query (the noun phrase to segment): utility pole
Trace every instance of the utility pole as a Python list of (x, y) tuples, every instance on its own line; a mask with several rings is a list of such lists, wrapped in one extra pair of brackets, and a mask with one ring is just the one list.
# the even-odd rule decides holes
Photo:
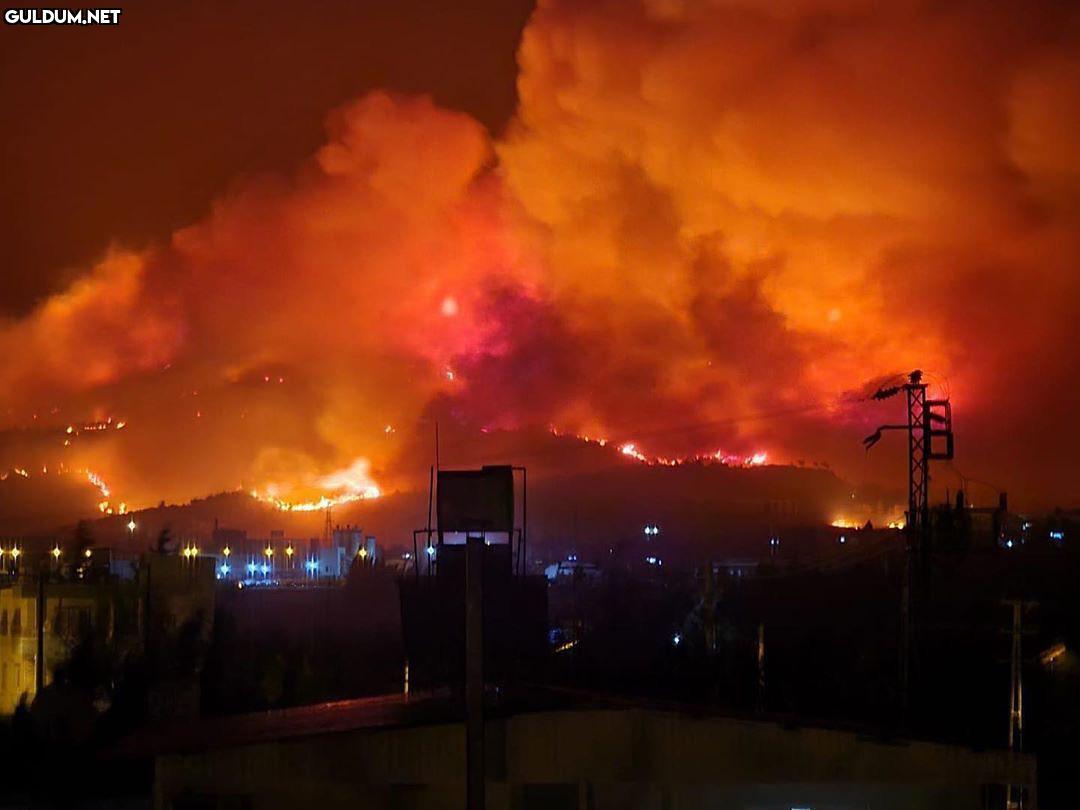
[(1014, 752), (1018, 752), (1022, 747), (1023, 717), (1021, 638), (1022, 604), (1021, 600), (1009, 600), (1008, 604), (1012, 607), (1012, 620), (1010, 666), (1010, 702), (1008, 740), (1009, 749)]
[(45, 664), (44, 630), (46, 618), (45, 571), (43, 566), (39, 569), (38, 580), (38, 589), (36, 610), (37, 614), (36, 628), (37, 632), (36, 636), (37, 652), (35, 664), (35, 694), (40, 694), (44, 688)]
[(485, 544), (483, 537), (475, 536), (466, 539), (465, 614), (465, 645), (466, 763), (466, 797), (468, 810), (484, 810), (485, 801), (484, 731), (483, 620), (483, 575)]
[(907, 406), (908, 459), (909, 477), (909, 497), (907, 519), (907, 524), (914, 532), (925, 528), (929, 522), (929, 476), (927, 446), (927, 437), (925, 429), (926, 391), (927, 385), (921, 381), (921, 372), (915, 371), (910, 375), (908, 383), (903, 386), (906, 394)]
[[(1008, 744), (1010, 754), (1018, 754), (1022, 751), (1023, 733), (1022, 634), (1022, 615), (1024, 607), (1035, 603), (1017, 598), (1003, 601), (1005, 605), (1010, 607), (1012, 616), (1010, 654), (1010, 690)], [(1024, 803), (1023, 786), (1010, 781), (1007, 787), (1006, 810), (1022, 810)]]
[(906, 431), (908, 439), (908, 505), (906, 521), (905, 569), (901, 589), (901, 616), (899, 670), (901, 713), (905, 721), (908, 715), (914, 623), (912, 598), (915, 557), (929, 552), (930, 531), (929, 492), (930, 477), (929, 462), (933, 460), (951, 460), (954, 456), (954, 437), (952, 426), (951, 405), (948, 399), (927, 399), (927, 384), (923, 382), (921, 369), (909, 373), (907, 383), (879, 388), (870, 398), (883, 401), (904, 391), (906, 400), (907, 424), (888, 424), (879, 426), (875, 432), (862, 441), (868, 450), (881, 440), (883, 432), (889, 430)]
[(759, 713), (764, 713), (766, 706), (765, 651), (765, 629), (764, 622), (759, 622), (758, 628), (756, 653), (757, 673), (757, 707)]

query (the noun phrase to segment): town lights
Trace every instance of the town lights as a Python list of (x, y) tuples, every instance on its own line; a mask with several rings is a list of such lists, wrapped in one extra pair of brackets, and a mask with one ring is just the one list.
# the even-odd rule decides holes
[(287, 556), (291, 558), (294, 554), (294, 550), (292, 546), (290, 545), (286, 547), (285, 552)]
[(13, 559), (17, 560), (21, 553), (21, 550), (17, 547), (13, 547), (10, 553), (11, 553)]
[(133, 533), (136, 527), (136, 524), (133, 518), (127, 523), (127, 527), (130, 533)]
[(273, 548), (268, 546), (264, 550), (264, 555), (268, 558), (272, 557), (274, 553)]
[(231, 554), (231, 549), (227, 546), (226, 545), (223, 549), (223, 554), (227, 559)]
[(657, 536), (660, 532), (659, 526), (653, 524), (649, 524), (644, 527), (643, 532), (645, 536), (650, 537)]
[(315, 560), (308, 560), (305, 565), (305, 566), (309, 572), (314, 573), (317, 568), (317, 564)]
[(368, 555), (368, 553), (366, 549), (365, 548), (361, 548), (358, 553), (360, 558), (362, 559), (366, 559)]
[(88, 559), (92, 557), (92, 550), (88, 548), (84, 550), (84, 556)]
[(51, 553), (54, 558), (58, 560), (61, 556), (62, 552), (58, 545), (52, 549)]

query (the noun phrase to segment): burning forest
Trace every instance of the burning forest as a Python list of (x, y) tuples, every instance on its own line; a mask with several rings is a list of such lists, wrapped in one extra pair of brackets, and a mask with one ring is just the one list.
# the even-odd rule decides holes
[(1078, 372), (1079, 157), (1074, 135), (1080, 120), (1080, 17), (1068, 5), (796, 3), (771, 10), (741, 3), (545, 1), (530, 16), (517, 51), (517, 107), (500, 132), (425, 95), (378, 88), (328, 111), (323, 145), (288, 169), (236, 181), (199, 218), (146, 245), (115, 240), (97, 260), (67, 275), (35, 304), (11, 310), (0, 324), (0, 463), (5, 476), (61, 470), (90, 478), (104, 513), (239, 489), (287, 510), (311, 509), (424, 487), (435, 421), (451, 444), (493, 431), (604, 437), (625, 456), (659, 466), (704, 458), (731, 465), (825, 463), (852, 480), (880, 483), (896, 476), (869, 466), (856, 441), (882, 412), (865, 394), (890, 373), (922, 366), (934, 388), (955, 398), (965, 437), (964, 470), (939, 485), (985, 479), (1044, 506), (1073, 498), (1080, 433), (1059, 383)]

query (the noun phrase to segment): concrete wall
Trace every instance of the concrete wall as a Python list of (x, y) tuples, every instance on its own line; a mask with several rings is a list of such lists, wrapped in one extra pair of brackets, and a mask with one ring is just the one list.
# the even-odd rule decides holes
[[(784, 729), (776, 725), (639, 710), (529, 713), (488, 723), (488, 808), (511, 810), (537, 808), (685, 810), (711, 808), (849, 810), (930, 808), (979, 810), (984, 807), (985, 785), (1016, 779), (1035, 788), (1035, 761), (1025, 756), (1013, 762), (1001, 752), (977, 753), (954, 747), (923, 743), (881, 744), (849, 733), (814, 729)], [(461, 808), (464, 804), (464, 732), (459, 724), (391, 730), (363, 730), (157, 758), (154, 804), (163, 810), (189, 799), (218, 797), (224, 804), (263, 810), (300, 807), (401, 808)]]
[(0, 714), (9, 715), (14, 711), (21, 697), (25, 692), (31, 700), (35, 693), (37, 645), (36, 633), (37, 621), (37, 600), (36, 587), (22, 582), (16, 582), (0, 587), (0, 661)]
[[(0, 714), (7, 715), (13, 713), (24, 694), (30, 703), (36, 695), (37, 628), (38, 588), (36, 580), (27, 578), (4, 584), (0, 589)], [(80, 628), (70, 625), (76, 614), (85, 612), (90, 628), (105, 630), (111, 640), (111, 592), (106, 586), (78, 583), (47, 583), (46, 588), (46, 608), (44, 646), (45, 658), (44, 672), (46, 685), (52, 682), (54, 668), (67, 660), (74, 645), (80, 637)]]

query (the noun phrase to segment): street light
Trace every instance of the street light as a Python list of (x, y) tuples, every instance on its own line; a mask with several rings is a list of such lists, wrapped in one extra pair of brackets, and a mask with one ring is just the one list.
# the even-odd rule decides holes
[(136, 527), (136, 524), (133, 518), (126, 524), (129, 531), (129, 535), (133, 533)]
[(57, 544), (51, 552), (52, 556), (54, 556), (54, 559), (58, 560), (61, 556), (62, 552), (59, 546)]

